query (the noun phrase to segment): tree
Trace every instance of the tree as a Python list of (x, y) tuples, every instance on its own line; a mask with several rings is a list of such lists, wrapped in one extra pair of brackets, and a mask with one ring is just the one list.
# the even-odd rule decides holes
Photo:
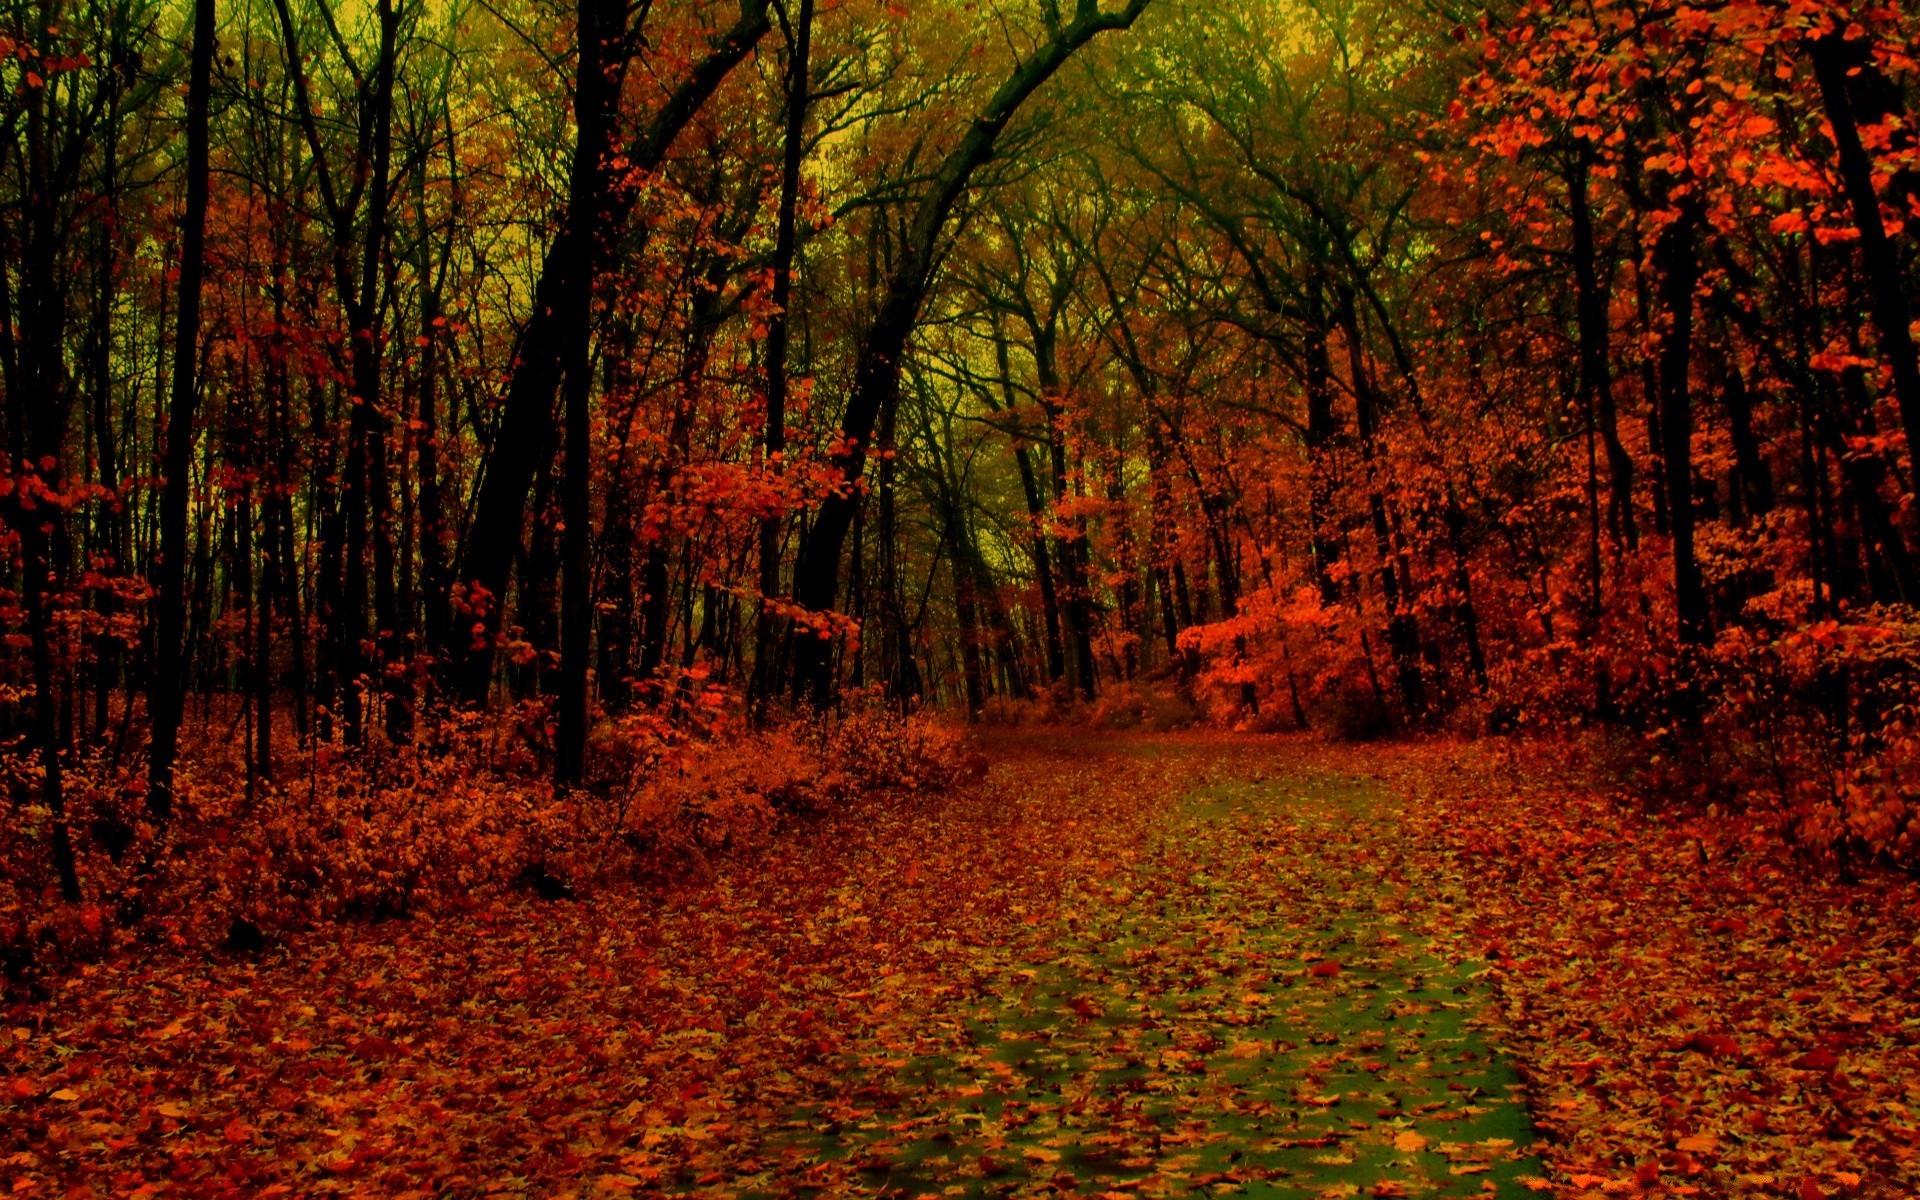
[[(803, 608), (830, 612), (838, 599), (841, 558), (859, 500), (856, 489), (863, 474), (876, 423), (897, 404), (901, 362), (933, 278), (944, 230), (977, 171), (992, 158), (997, 140), (1024, 103), (1083, 47), (1101, 33), (1131, 28), (1149, 0), (1129, 0), (1120, 10), (1102, 10), (1097, 0), (1078, 0), (1071, 20), (1063, 23), (1050, 8), (1046, 39), (1012, 71), (978, 113), (956, 147), (943, 158), (913, 212), (899, 256), (862, 342), (849, 397), (839, 428), (839, 445), (831, 459), (838, 486), (822, 505), (795, 570), (794, 598)], [(834, 674), (831, 647), (827, 637), (799, 637), (794, 650), (794, 694), (824, 708), (831, 700)]]
[(192, 487), (192, 459), (196, 436), (200, 323), (209, 186), (209, 112), (215, 32), (214, 0), (194, 0), (191, 57), (186, 102), (186, 206), (181, 228), (181, 247), (170, 402), (168, 410), (156, 628), (156, 659), (151, 693), (152, 723), (148, 778), (148, 808), (158, 819), (168, 818), (173, 806), (173, 777), (185, 693), (184, 644), (188, 498)]
[(590, 435), (591, 344), (594, 270), (610, 194), (610, 154), (627, 56), (624, 0), (581, 0), (577, 21), (578, 61), (574, 101), (576, 136), (566, 235), (582, 249), (581, 259), (566, 276), (564, 292), (557, 298), (558, 316), (565, 330), (565, 499), (564, 508), (561, 690), (556, 737), (555, 778), (559, 784), (578, 784), (583, 777), (589, 718), (588, 675), (592, 619), (590, 568), (591, 476)]
[[(592, 261), (594, 245), (577, 240), (583, 224), (570, 216), (543, 258), (529, 318), (518, 335), (499, 420), (457, 572), (468, 619), (453, 622), (443, 654), (454, 665), (457, 689), (471, 702), (483, 701), (492, 676), (495, 646), (516, 549), (520, 544), (527, 496), (553, 421), (553, 400), (563, 369), (567, 330), (563, 297), (578, 294), (578, 278)], [(712, 42), (710, 49), (629, 141), (621, 153), (629, 180), (656, 170), (678, 136), (771, 27), (768, 0), (741, 0), (738, 20)], [(599, 211), (600, 237), (616, 246), (638, 195), (632, 186), (615, 187)]]

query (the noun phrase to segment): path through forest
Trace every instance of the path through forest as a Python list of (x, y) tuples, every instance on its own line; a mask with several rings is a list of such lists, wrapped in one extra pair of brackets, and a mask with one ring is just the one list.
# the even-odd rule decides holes
[(1044, 1195), (1521, 1195), (1539, 1173), (1514, 1072), (1474, 1025), (1484, 997), (1472, 973), (1429, 948), (1453, 887), (1398, 834), (1396, 798), (1368, 781), (1305, 766), (1283, 743), (1214, 737), (1068, 738), (1051, 731), (993, 738), (987, 781), (962, 796), (882, 800), (785, 829), (764, 848), (694, 865), (695, 880), (587, 902), (505, 901), (460, 914), (319, 932), (257, 958), (96, 966), (13, 1031), (6, 1066), (22, 1116), (4, 1181), (177, 1195)]
[[(977, 991), (946, 1016), (956, 1046), (869, 1071), (875, 1110), (864, 1117), (823, 1109), (797, 1114), (795, 1144), (866, 1171), (877, 1190), (913, 1196), (1027, 1194), (1035, 1190), (1182, 1193), (1204, 1188), (1245, 1195), (1410, 1196), (1482, 1194), (1539, 1175), (1524, 1153), (1533, 1136), (1514, 1073), (1473, 1026), (1485, 999), (1469, 970), (1433, 955), (1420, 932), (1426, 901), (1395, 863), (1391, 798), (1366, 782), (1298, 767), (1243, 772), (1230, 756), (1208, 764), (1196, 789), (1152, 810), (1138, 859), (1065, 880), (1053, 943), (979, 955)], [(1128, 749), (1148, 756), (1173, 749), (1147, 742)]]

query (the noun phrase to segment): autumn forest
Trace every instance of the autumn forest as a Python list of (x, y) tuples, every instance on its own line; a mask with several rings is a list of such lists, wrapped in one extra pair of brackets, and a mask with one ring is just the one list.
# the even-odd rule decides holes
[(1896, 4), (1821, 0), (1182, 0), (0, 0), (0, 1186), (25, 1196), (641, 1196), (1912, 1197), (1920, 1190), (1920, 20)]

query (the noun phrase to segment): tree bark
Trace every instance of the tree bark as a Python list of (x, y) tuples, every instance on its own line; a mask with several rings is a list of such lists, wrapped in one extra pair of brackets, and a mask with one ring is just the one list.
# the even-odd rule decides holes
[(1870, 291), (1872, 317), (1891, 370), (1896, 400), (1907, 442), (1909, 470), (1920, 468), (1920, 363), (1911, 331), (1911, 306), (1902, 277), (1901, 258), (1887, 235), (1873, 178), (1873, 167), (1861, 139), (1847, 77), (1861, 56), (1838, 30), (1810, 40), (1813, 64), (1836, 147), (1839, 171), (1859, 235), (1861, 263)]
[(1694, 547), (1694, 505), (1691, 451), (1692, 426), (1690, 385), (1694, 297), (1699, 271), (1696, 238), (1701, 213), (1689, 199), (1659, 235), (1654, 248), (1666, 324), (1659, 345), (1659, 422), (1674, 577), (1677, 630), (1683, 644), (1704, 645), (1711, 641), (1710, 612)]
[(1608, 466), (1608, 529), (1613, 540), (1633, 550), (1639, 542), (1632, 504), (1633, 463), (1620, 439), (1611, 373), (1607, 308), (1608, 290), (1599, 275), (1593, 229), (1589, 181), (1593, 151), (1590, 143), (1582, 138), (1569, 179), (1575, 297), (1579, 352), (1579, 385), (1584, 405), (1592, 409)]
[[(809, 101), (811, 40), (814, 0), (800, 0), (797, 13), (788, 28), (789, 50), (786, 76), (787, 100), (781, 178), (772, 273), (772, 306), (766, 341), (766, 407), (764, 419), (764, 454), (767, 471), (778, 474), (784, 466), (788, 363), (791, 335), (792, 279), (797, 239), (797, 206), (805, 148), (805, 124)], [(782, 516), (774, 512), (761, 517), (758, 532), (760, 598), (755, 631), (755, 661), (751, 692), (756, 711), (763, 711), (775, 687), (772, 659), (778, 624), (769, 604), (780, 593)]]
[(578, 59), (575, 91), (576, 137), (566, 236), (587, 252), (567, 278), (568, 287), (557, 303), (565, 331), (564, 454), (560, 694), (558, 698), (554, 780), (563, 787), (583, 781), (589, 719), (589, 662), (592, 623), (590, 541), (591, 496), (590, 413), (592, 299), (596, 242), (606, 230), (601, 222), (607, 206), (609, 156), (627, 58), (620, 43), (625, 39), (626, 0), (580, 0), (578, 8)]
[(182, 244), (161, 508), (161, 542), (156, 607), (155, 669), (150, 689), (151, 733), (149, 750), (147, 808), (157, 820), (168, 820), (174, 808), (174, 772), (185, 693), (185, 602), (188, 505), (198, 397), (197, 371), (209, 182), (209, 103), (215, 32), (214, 0), (195, 0), (187, 104), (186, 206), (182, 219)]

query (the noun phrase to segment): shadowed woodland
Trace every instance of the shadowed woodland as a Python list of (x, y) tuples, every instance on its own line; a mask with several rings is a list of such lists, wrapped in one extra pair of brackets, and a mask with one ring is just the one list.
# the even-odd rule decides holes
[[(2, 1179), (24, 1194), (1364, 1195), (1910, 1196), (1919, 1185), (1920, 584), (1917, 23), (1898, 5), (1795, 0), (1524, 0), (1472, 9), (1377, 0), (0, 0), (0, 783)], [(529, 1096), (505, 1114), (474, 1100), (512, 1082)], [(511, 1047), (510, 1019), (553, 1045)]]

